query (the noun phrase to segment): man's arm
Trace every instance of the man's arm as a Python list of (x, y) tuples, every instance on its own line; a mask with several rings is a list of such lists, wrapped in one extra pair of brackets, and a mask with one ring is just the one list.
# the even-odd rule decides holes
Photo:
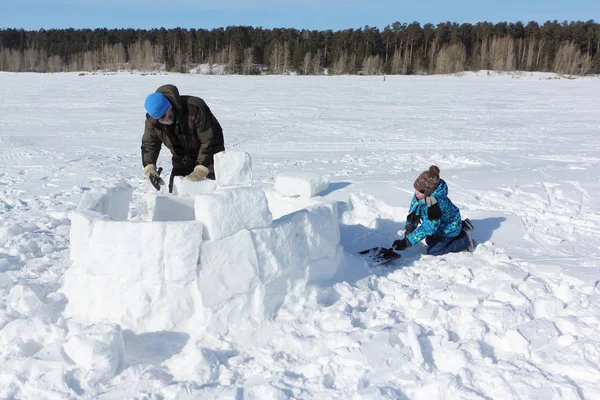
[(162, 142), (158, 136), (157, 137), (156, 131), (152, 125), (152, 122), (150, 118), (147, 118), (145, 125), (145, 130), (142, 138), (141, 151), (142, 160), (143, 168), (150, 164), (156, 165), (157, 160), (162, 146)]

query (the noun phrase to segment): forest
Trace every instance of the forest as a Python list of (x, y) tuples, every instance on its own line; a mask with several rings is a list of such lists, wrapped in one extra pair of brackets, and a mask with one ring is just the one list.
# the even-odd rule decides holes
[(281, 74), (332, 75), (355, 74), (371, 75), (384, 74), (443, 74), (482, 70), (507, 71), (542, 71), (573, 75), (600, 74), (600, 24), (590, 21), (559, 22), (555, 20), (540, 24), (536, 22), (480, 22), (475, 24), (446, 22), (437, 24), (404, 23), (396, 22), (382, 29), (366, 26), (360, 29), (332, 30), (268, 29), (248, 26), (232, 26), (210, 30), (200, 29), (60, 29), (29, 31), (21, 29), (0, 29), (0, 70), (18, 72), (111, 71), (129, 70), (146, 71), (197, 72), (199, 66), (207, 66), (204, 73), (245, 74)]

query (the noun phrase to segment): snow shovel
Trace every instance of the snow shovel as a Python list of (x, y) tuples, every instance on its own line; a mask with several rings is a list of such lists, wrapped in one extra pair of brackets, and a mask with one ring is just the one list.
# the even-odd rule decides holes
[(362, 255), (367, 255), (370, 259), (368, 263), (371, 267), (383, 265), (395, 260), (401, 257), (401, 255), (395, 252), (393, 248), (376, 247), (364, 250), (358, 253)]

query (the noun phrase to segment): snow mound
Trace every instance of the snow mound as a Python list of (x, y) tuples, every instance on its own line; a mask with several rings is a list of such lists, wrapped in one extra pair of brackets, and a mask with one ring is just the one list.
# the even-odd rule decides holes
[(111, 379), (123, 370), (125, 366), (125, 348), (121, 330), (118, 325), (110, 324), (98, 324), (90, 327), (84, 331), (71, 336), (63, 346), (64, 352), (73, 362), (76, 366), (70, 373), (72, 377), (79, 382), (79, 386), (88, 390), (95, 387), (97, 384), (105, 382)]
[[(253, 187), (235, 187), (190, 197), (170, 195), (150, 195), (154, 204), (150, 221), (116, 220), (98, 210), (112, 209), (114, 201), (122, 212), (124, 206), (122, 197), (112, 195), (114, 189), (98, 192), (102, 197), (84, 204), (71, 214), (70, 253), (72, 265), (66, 272), (61, 290), (69, 300), (63, 315), (85, 324), (110, 323), (137, 332), (172, 331), (199, 333), (206, 329), (212, 332), (225, 332), (274, 318), (288, 296), (302, 292), (308, 283), (331, 278), (337, 271), (342, 258), (337, 206), (333, 203), (320, 203), (298, 210), (273, 222), (266, 195), (261, 189)], [(27, 313), (36, 306), (33, 301), (21, 308)], [(105, 208), (92, 207), (85, 209), (86, 204), (105, 204)], [(271, 195), (270, 200), (277, 209), (278, 197)]]

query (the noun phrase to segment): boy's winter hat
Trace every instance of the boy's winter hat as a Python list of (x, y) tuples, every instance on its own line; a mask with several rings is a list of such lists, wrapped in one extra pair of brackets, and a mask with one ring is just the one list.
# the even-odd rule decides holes
[(440, 180), (439, 174), (440, 170), (437, 166), (433, 165), (426, 171), (425, 171), (418, 176), (414, 183), (414, 188), (418, 191), (428, 196), (432, 194), (438, 185)]
[(159, 92), (155, 92), (147, 96), (146, 100), (144, 105), (147, 112), (151, 117), (157, 119), (163, 117), (169, 109), (171, 105), (169, 101), (165, 95)]

